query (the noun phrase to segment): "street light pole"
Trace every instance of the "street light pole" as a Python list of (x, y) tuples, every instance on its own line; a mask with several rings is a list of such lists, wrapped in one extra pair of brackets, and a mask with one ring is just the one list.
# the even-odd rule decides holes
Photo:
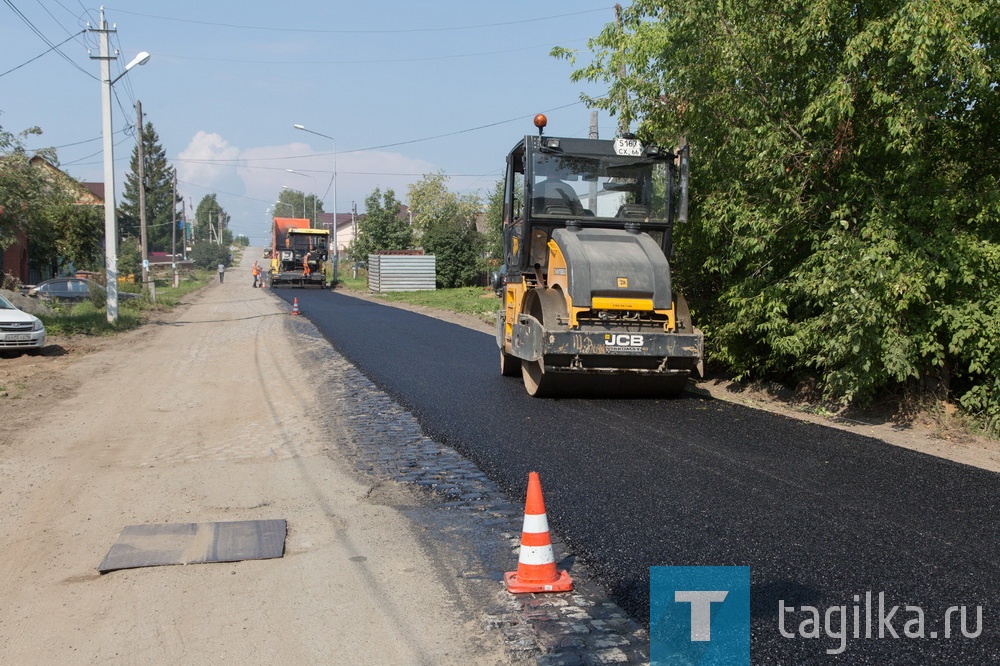
[(331, 136), (308, 129), (303, 124), (293, 124), (295, 129), (314, 134), (333, 141), (333, 189), (334, 193), (333, 228), (332, 240), (334, 261), (334, 285), (339, 281), (339, 248), (337, 236), (337, 155), (336, 140)]
[(108, 34), (117, 28), (109, 28), (102, 7), (99, 28), (90, 30), (99, 33), (99, 54), (97, 58), (101, 60), (102, 106), (102, 126), (104, 174), (105, 245), (106, 291), (106, 316), (109, 323), (116, 323), (118, 316), (117, 228), (115, 213), (115, 190), (111, 94), (113, 85), (132, 68), (137, 65), (143, 65), (151, 58), (148, 52), (141, 52), (126, 66), (124, 72), (114, 79), (110, 78), (110, 61), (117, 58), (117, 53), (111, 55)]

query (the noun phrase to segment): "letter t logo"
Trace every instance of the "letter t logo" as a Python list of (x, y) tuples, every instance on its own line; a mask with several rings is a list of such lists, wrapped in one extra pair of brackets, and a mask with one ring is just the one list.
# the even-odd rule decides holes
[(680, 603), (691, 603), (691, 624), (690, 641), (695, 642), (711, 641), (711, 602), (723, 602), (728, 595), (728, 591), (690, 591), (676, 590), (673, 601)]

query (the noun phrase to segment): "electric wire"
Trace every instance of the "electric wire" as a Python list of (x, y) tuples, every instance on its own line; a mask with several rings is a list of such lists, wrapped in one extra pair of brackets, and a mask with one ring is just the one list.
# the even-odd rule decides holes
[(548, 16), (485, 24), (458, 26), (450, 26), (419, 28), (393, 29), (328, 29), (306, 28), (284, 28), (269, 26), (260, 26), (222, 23), (149, 14), (130, 11), (118, 8), (112, 8), (117, 12), (146, 18), (209, 26), (209, 27), (276, 32), (311, 33), (316, 34), (356, 34), (360, 35), (379, 34), (433, 33), (472, 30), (496, 27), (504, 27), (583, 15), (587, 14), (607, 11), (606, 7), (601, 8)]
[(98, 79), (84, 69), (63, 52), (59, 50), (59, 46), (54, 44), (31, 21), (14, 4), (11, 0), (4, 0), (4, 2), (36, 35), (61, 57), (72, 66), (87, 76), (96, 80)]
[(81, 32), (71, 36), (62, 42), (53, 46), (37, 56), (5, 72), (0, 73), (0, 78), (15, 71), (35, 61), (66, 43), (75, 37), (86, 32), (87, 31), (81, 31)]

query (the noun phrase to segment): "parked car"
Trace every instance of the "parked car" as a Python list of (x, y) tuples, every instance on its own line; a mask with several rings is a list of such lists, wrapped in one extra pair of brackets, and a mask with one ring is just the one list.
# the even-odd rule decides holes
[[(89, 299), (92, 294), (97, 294), (99, 299), (106, 298), (106, 292), (104, 287), (98, 283), (87, 279), (66, 277), (64, 278), (54, 278), (43, 282), (26, 291), (28, 296), (36, 297), (46, 301), (81, 302)], [(141, 298), (140, 294), (118, 290), (119, 300), (127, 300)]]
[(46, 342), (46, 333), (43, 323), (36, 317), (17, 308), (4, 297), (0, 295), (0, 350), (22, 350), (33, 352), (42, 348)]

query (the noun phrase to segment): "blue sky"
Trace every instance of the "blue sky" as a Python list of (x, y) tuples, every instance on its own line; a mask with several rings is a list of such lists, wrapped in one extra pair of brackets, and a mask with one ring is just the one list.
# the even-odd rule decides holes
[[(586, 41), (614, 19), (613, 3), (580, 1), (502, 2), (369, 0), (365, 2), (305, 1), (273, 5), (231, 1), (120, 2), (105, 5), (106, 20), (118, 27), (111, 44), (121, 52), (111, 71), (114, 78), (140, 50), (153, 54), (147, 65), (133, 69), (114, 85), (115, 162), (118, 197), (134, 143), (135, 101), (139, 99), (178, 175), (186, 207), (213, 192), (232, 217), (231, 229), (264, 245), (269, 227), (268, 209), (284, 186), (319, 195), (328, 213), (334, 209), (334, 141), (293, 129), (296, 123), (336, 139), (337, 211), (347, 212), (377, 187), (392, 187), (404, 202), (407, 186), (426, 172), (444, 171), (454, 192), (486, 192), (500, 175), (507, 152), (524, 134), (533, 133), (532, 115), (545, 111), (551, 135), (586, 136), (591, 112), (579, 101), (581, 92), (596, 96), (606, 92), (600, 85), (570, 82), (571, 65), (548, 56), (553, 45), (579, 49), (588, 61)], [(78, 0), (3, 0), (0, 13), (0, 126), (14, 134), (37, 124), (45, 133), (26, 142), (30, 149), (56, 145), (63, 170), (82, 181), (103, 181), (99, 65), (87, 52), (98, 53), (96, 33), (75, 34), (99, 21), (99, 8)], [(602, 136), (611, 136), (615, 121), (602, 112), (599, 120)]]

